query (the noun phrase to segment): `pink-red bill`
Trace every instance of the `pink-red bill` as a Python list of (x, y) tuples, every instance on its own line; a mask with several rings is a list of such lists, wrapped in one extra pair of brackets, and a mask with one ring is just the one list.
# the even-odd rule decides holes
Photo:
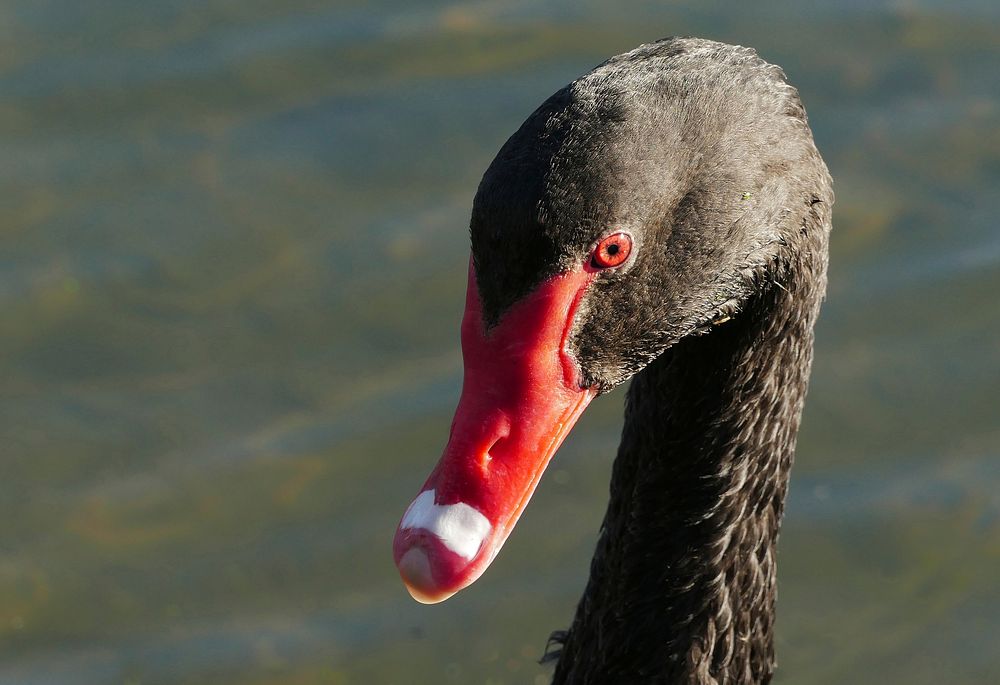
[(441, 602), (476, 580), (485, 571), (511, 532), (556, 450), (597, 391), (582, 387), (579, 369), (565, 347), (580, 299), (595, 274), (591, 268), (563, 273), (548, 279), (504, 314), (497, 326), (485, 331), (474, 271), (470, 263), (466, 308), (462, 326), (462, 346), (465, 372), (462, 392), (443, 456), (402, 518), (393, 543), (394, 560), (412, 597), (424, 603)]

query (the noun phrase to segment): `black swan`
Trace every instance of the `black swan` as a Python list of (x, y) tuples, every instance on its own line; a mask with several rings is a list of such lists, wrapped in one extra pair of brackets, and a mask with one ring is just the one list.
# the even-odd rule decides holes
[(691, 38), (674, 37), (613, 57), (546, 100), (504, 145), (481, 180), (471, 216), (472, 253), (462, 337), (466, 377), (444, 455), (399, 523), (394, 543), (394, 559), (412, 596), (423, 602), (440, 602), (477, 579), (498, 553), (558, 446), (592, 398), (635, 376), (627, 395), (625, 425), (610, 484), (610, 497), (585, 592), (569, 630), (553, 634), (556, 683), (767, 683), (774, 670), (773, 634), (776, 581), (776, 543), (811, 362), (814, 325), (825, 290), (832, 199), (831, 178), (814, 144), (801, 101), (779, 68), (763, 61), (751, 49)]

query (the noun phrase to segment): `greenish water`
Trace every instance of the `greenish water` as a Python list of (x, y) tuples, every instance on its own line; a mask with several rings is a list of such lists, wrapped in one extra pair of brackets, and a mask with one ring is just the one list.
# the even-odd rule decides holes
[(480, 2), (469, 4), (296, 0), (118, 1), (7, 0), (0, 13), (0, 684), (536, 683), (550, 672), (535, 663), (551, 630), (567, 626), (585, 581), (621, 420), (622, 391), (597, 401), (565, 445), (500, 558), (476, 585), (442, 605), (424, 608), (408, 599), (390, 559), (396, 521), (441, 451), (460, 384), (458, 326), (463, 303), (470, 203), (480, 175), (503, 141), (544, 97), (606, 57), (667, 34), (695, 34), (754, 46), (799, 85), (837, 189), (830, 288), (780, 551), (779, 684), (1000, 683), (1000, 229), (1000, 11), (993, 2), (678, 3)]

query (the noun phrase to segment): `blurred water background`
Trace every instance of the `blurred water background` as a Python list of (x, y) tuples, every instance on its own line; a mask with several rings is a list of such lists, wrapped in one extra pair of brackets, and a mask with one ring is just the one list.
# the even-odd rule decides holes
[(551, 671), (536, 664), (550, 631), (567, 626), (585, 581), (621, 423), (622, 390), (596, 402), (559, 454), (514, 535), (481, 582), (441, 606), (420, 607), (403, 590), (391, 560), (390, 541), (399, 517), (441, 452), (461, 383), (458, 329), (464, 299), (468, 214), (478, 179), (502, 142), (545, 97), (608, 56), (666, 35), (691, 34), (754, 46), (798, 85), (837, 186), (830, 286), (780, 550), (777, 684), (1000, 683), (1000, 114), (1000, 4), (990, 1), (716, 3), (484, 1), (467, 4), (298, 0), (5, 0), (0, 12), (0, 683), (15, 685), (541, 683)]

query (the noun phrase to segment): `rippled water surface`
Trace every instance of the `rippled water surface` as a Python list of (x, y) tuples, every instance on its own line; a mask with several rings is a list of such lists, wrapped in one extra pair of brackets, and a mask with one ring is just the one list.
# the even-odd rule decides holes
[(664, 35), (695, 34), (754, 46), (798, 84), (837, 186), (830, 291), (818, 333), (817, 357), (780, 548), (779, 684), (1000, 683), (1000, 229), (1000, 12), (994, 2), (677, 3), (483, 2), (468, 4), (294, 0), (129, 1), (8, 0), (0, 6), (0, 680), (3, 684), (545, 683), (548, 670), (535, 664), (550, 631), (567, 625), (586, 578), (621, 422), (622, 390), (596, 402), (564, 446), (502, 555), (478, 584), (439, 607), (418, 606), (402, 590), (389, 552), (394, 526), (442, 448), (461, 380), (458, 327), (464, 296), (469, 206), (481, 173), (503, 141), (543, 98), (608, 56)]

